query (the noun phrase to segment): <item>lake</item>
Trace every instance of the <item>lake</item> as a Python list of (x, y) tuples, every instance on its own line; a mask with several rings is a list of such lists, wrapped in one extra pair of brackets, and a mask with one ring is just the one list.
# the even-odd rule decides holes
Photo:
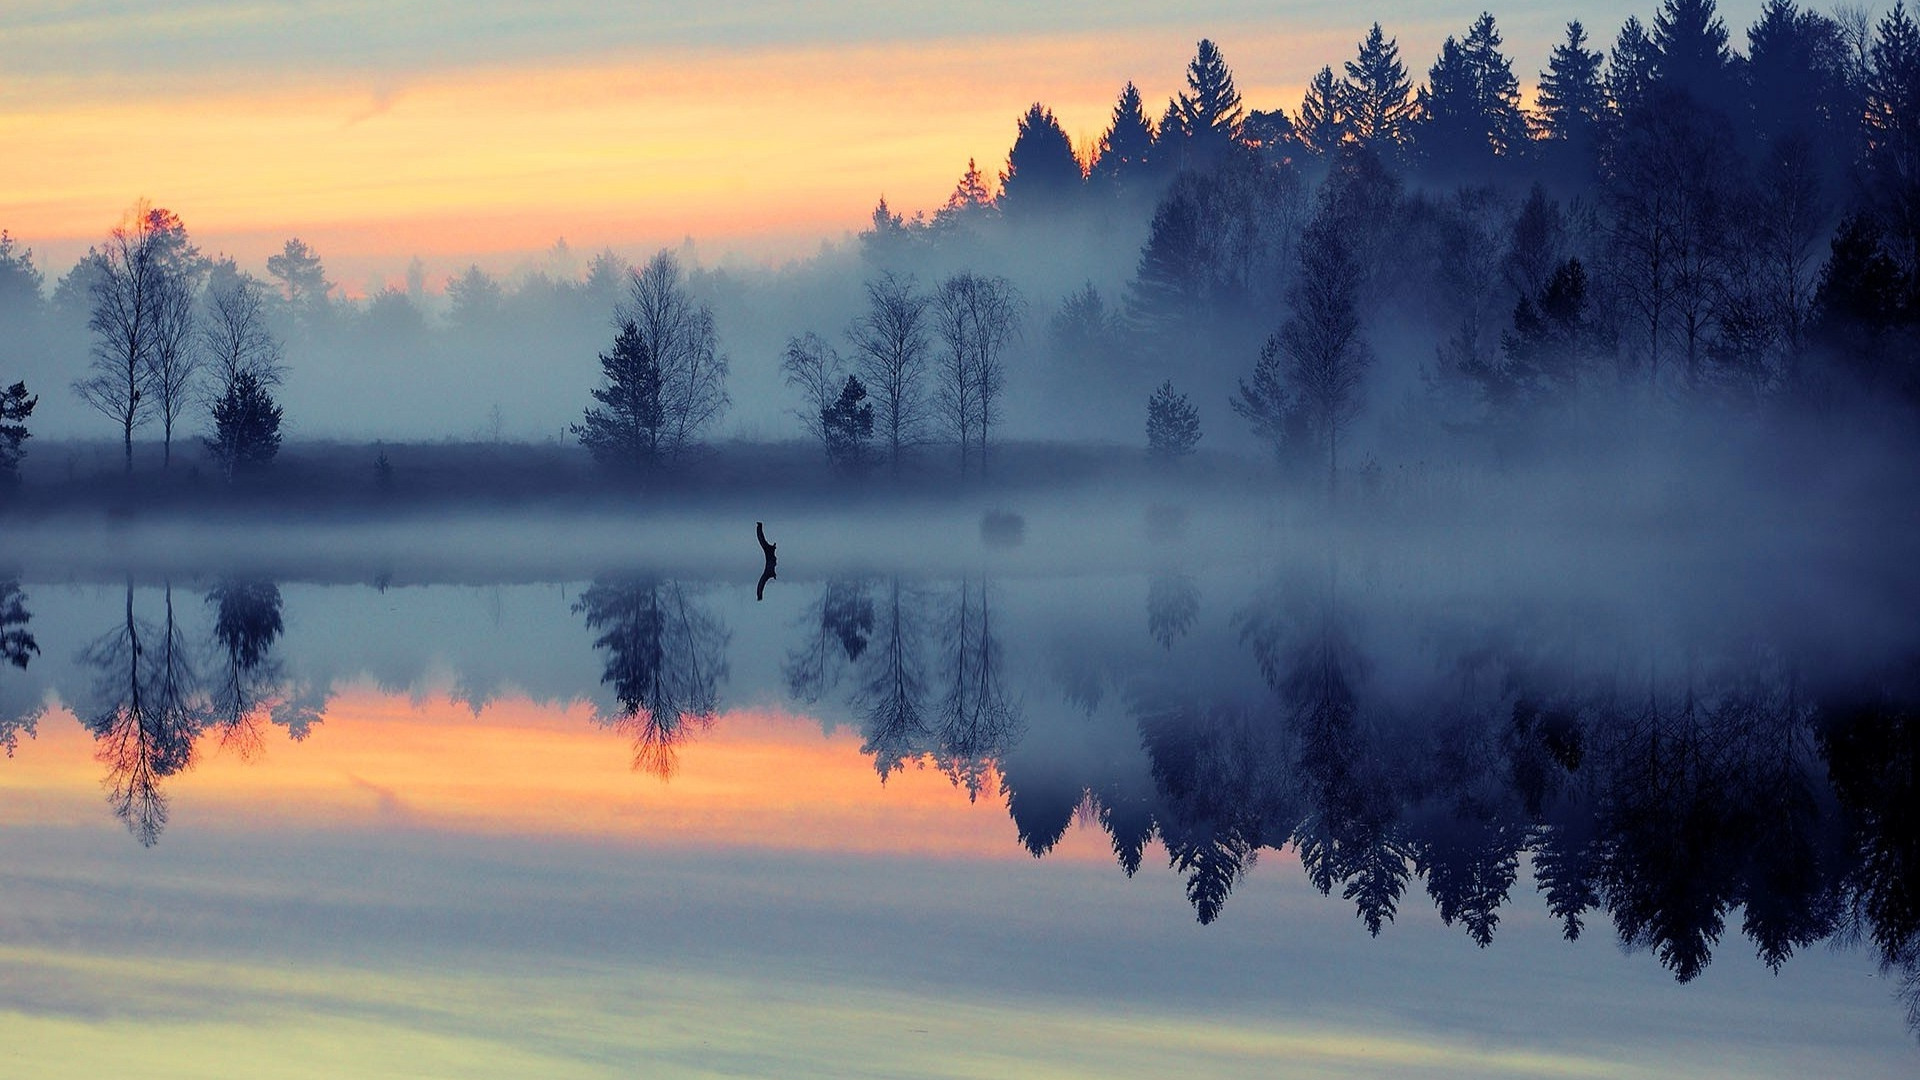
[(1795, 519), (1396, 523), (1330, 529), (1265, 505), (1141, 505), (1093, 494), (1010, 507), (953, 505), (769, 520), (779, 574), (764, 585), (750, 518), (712, 514), (213, 526), (184, 522), (38, 521), (0, 541), (0, 628), (12, 663), (0, 664), (0, 1026), (11, 1076), (250, 1076), (1913, 1076), (1919, 935), (1920, 636), (1908, 539)]

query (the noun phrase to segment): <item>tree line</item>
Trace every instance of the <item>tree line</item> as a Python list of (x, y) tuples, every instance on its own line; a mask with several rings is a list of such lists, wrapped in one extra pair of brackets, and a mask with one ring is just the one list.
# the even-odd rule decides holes
[[(1345, 62), (1320, 68), (1295, 108), (1249, 108), (1220, 45), (1200, 41), (1179, 90), (1155, 113), (1132, 82), (1120, 89), (1106, 130), (1078, 149), (1042, 102), (1019, 117), (1004, 168), (991, 175), (971, 158), (945, 205), (909, 219), (881, 199), (859, 240), (864, 302), (845, 323), (796, 327), (780, 354), (779, 373), (801, 400), (795, 414), (833, 468), (854, 475), (882, 463), (892, 473), (926, 443), (950, 446), (960, 473), (986, 470), (1010, 400), (1057, 392), (1051, 410), (1145, 411), (1147, 447), (1165, 461), (1191, 454), (1217, 402), (1288, 467), (1338, 483), (1347, 436), (1387, 374), (1416, 375), (1426, 400), (1405, 438), (1462, 437), (1499, 455), (1531, 452), (1605, 401), (1651, 415), (1685, 402), (1820, 415), (1864, 402), (1920, 405), (1920, 134), (1920, 29), (1901, 2), (1876, 19), (1855, 7), (1827, 14), (1769, 0), (1738, 51), (1712, 0), (1665, 0), (1648, 24), (1629, 17), (1605, 50), (1575, 20), (1550, 54), (1529, 108), (1491, 13), (1446, 39), (1417, 84), (1396, 38), (1374, 23)], [(44, 307), (87, 326), (91, 366), (73, 389), (116, 426), (130, 470), (134, 432), (157, 420), (165, 468), (176, 424), (202, 414), (213, 454), (230, 476), (272, 458), (284, 352), (323, 338), (417, 354), (426, 349), (425, 268), (415, 259), (405, 289), (383, 288), (356, 306), (338, 301), (318, 254), (297, 238), (266, 262), (271, 285), (197, 251), (176, 215), (142, 204), (56, 286)], [(720, 422), (732, 400), (714, 300), (729, 287), (723, 275), (691, 273), (666, 251), (634, 269), (607, 251), (571, 277), (534, 273), (509, 286), (474, 266), (446, 280), (447, 340), (454, 355), (526, 333), (529, 347), (598, 350), (600, 383), (568, 432), (613, 470), (644, 473), (684, 459)], [(1118, 286), (1060, 289), (1015, 269), (1022, 256), (1060, 240), (1065, 221), (1141, 237), (1134, 268)], [(0, 237), (0, 300), (43, 302), (30, 254)], [(15, 471), (33, 398), (22, 385), (0, 403), (0, 472)]]

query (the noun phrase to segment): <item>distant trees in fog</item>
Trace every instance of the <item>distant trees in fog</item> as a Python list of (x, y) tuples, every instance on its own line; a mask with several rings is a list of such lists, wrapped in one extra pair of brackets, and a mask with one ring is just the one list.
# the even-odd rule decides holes
[(201, 255), (177, 214), (142, 201), (111, 231), (104, 245), (92, 249), (61, 286), (69, 295), (84, 287), (93, 364), (72, 386), (80, 399), (119, 425), (125, 474), (133, 474), (133, 431), (157, 417), (162, 429), (163, 467), (170, 467), (175, 427), (192, 409), (206, 408), (209, 424), (208, 442), (231, 480), (237, 466), (265, 464), (277, 448), (280, 410), (269, 394), (282, 372), (278, 342), (268, 328), (261, 286), (226, 260), (217, 263)]
[[(1229, 399), (1257, 438), (1291, 460), (1323, 457), (1337, 481), (1342, 439), (1371, 397), (1383, 443), (1452, 439), (1505, 454), (1542, 446), (1541, 433), (1606, 410), (1654, 421), (1696, 404), (1822, 413), (1838, 402), (1920, 404), (1920, 28), (1901, 3), (1877, 18), (1769, 0), (1739, 41), (1709, 0), (1663, 0), (1610, 35), (1574, 20), (1542, 59), (1531, 104), (1493, 14), (1484, 13), (1420, 55), (1378, 22), (1311, 76), (1298, 104), (1245, 101), (1221, 45), (1199, 40), (1176, 92), (1156, 101), (1130, 81), (1119, 89), (1103, 131), (1079, 148), (1044, 101), (1015, 116), (1005, 158), (971, 155), (946, 201), (921, 213), (880, 200), (854, 247), (775, 278), (802, 303), (846, 302), (819, 326), (774, 326), (773, 342), (794, 333), (779, 370), (804, 400), (797, 413), (832, 468), (857, 473), (873, 457), (897, 471), (917, 446), (952, 445), (958, 472), (982, 468), (1012, 402), (1030, 419), (1106, 420), (1105, 433), (1136, 429), (1140, 399), (1170, 380), (1204, 403)], [(658, 255), (635, 272), (610, 251), (581, 266), (561, 244), (545, 269), (500, 279), (474, 266), (447, 280), (444, 327), (424, 311), (425, 266), (357, 301), (340, 300), (316, 249), (296, 238), (266, 261), (266, 283), (200, 257), (176, 216), (143, 205), (41, 300), (42, 278), (11, 237), (0, 232), (0, 316), (39, 348), (71, 347), (45, 326), (87, 323), (92, 364), (75, 389), (118, 428), (130, 471), (134, 430), (155, 419), (168, 458), (176, 419), (226, 399), (244, 368), (269, 398), (278, 391), (282, 340), (296, 352), (324, 343), (429, 381), (478, 356), (563, 348), (583, 361), (608, 345), (599, 327), (631, 323), (658, 380), (626, 414), (646, 444), (627, 458), (665, 463), (713, 432), (729, 409), (729, 367), (711, 306), (755, 286)], [(1388, 415), (1375, 380), (1420, 398)], [(832, 282), (857, 255), (864, 290)], [(1351, 349), (1313, 346), (1314, 335), (1348, 340)], [(1029, 304), (1041, 333), (1022, 333)]]

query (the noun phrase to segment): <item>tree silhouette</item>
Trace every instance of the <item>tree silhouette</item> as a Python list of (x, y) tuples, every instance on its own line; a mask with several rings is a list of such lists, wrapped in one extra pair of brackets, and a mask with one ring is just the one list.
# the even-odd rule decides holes
[[(1240, 141), (1243, 116), (1242, 103), (1230, 70), (1218, 48), (1211, 40), (1203, 39), (1197, 43), (1196, 53), (1186, 69), (1187, 91), (1178, 94), (1168, 111), (1178, 119), (1173, 129), (1174, 144), (1183, 156), (1181, 167), (1202, 168), (1213, 163)], [(1164, 125), (1159, 137), (1165, 142), (1169, 134)]]
[(1324, 66), (1310, 81), (1294, 127), (1299, 138), (1309, 151), (1321, 157), (1330, 156), (1352, 136), (1353, 128), (1349, 105), (1347, 84), (1336, 80), (1331, 66)]
[[(628, 294), (615, 313), (623, 335), (631, 324), (647, 359), (640, 367), (651, 366), (657, 370), (658, 420), (646, 440), (642, 463), (649, 466), (678, 459), (694, 448), (703, 432), (719, 419), (731, 403), (725, 387), (729, 361), (719, 353), (712, 308), (692, 297), (675, 257), (663, 250), (630, 275)], [(631, 418), (637, 420), (653, 416), (649, 405)]]
[(1329, 229), (1323, 216), (1310, 228), (1301, 248), (1301, 270), (1291, 294), (1293, 312), (1264, 349), (1252, 385), (1243, 382), (1232, 404), (1278, 451), (1290, 441), (1302, 420), (1327, 451), (1329, 495), (1337, 484), (1339, 436), (1359, 413), (1361, 384), (1372, 355), (1361, 332), (1356, 306), (1361, 275), (1341, 236)]
[(1549, 151), (1565, 156), (1570, 171), (1581, 176), (1590, 175), (1595, 166), (1609, 115), (1607, 96), (1602, 77), (1604, 57), (1600, 51), (1588, 49), (1587, 33), (1578, 20), (1567, 23), (1565, 40), (1555, 45), (1549, 56), (1548, 69), (1540, 75), (1536, 102), (1539, 132)]
[(856, 375), (848, 375), (839, 397), (821, 411), (820, 421), (828, 459), (835, 468), (846, 473), (857, 474), (865, 470), (869, 456), (868, 445), (874, 431), (874, 413), (865, 388)]
[(1376, 153), (1387, 154), (1397, 150), (1406, 138), (1406, 130), (1415, 113), (1411, 84), (1400, 58), (1396, 39), (1385, 39), (1379, 22), (1374, 22), (1366, 39), (1359, 44), (1356, 59), (1346, 62), (1346, 112), (1354, 139)]
[(211, 719), (221, 730), (222, 745), (236, 748), (243, 758), (251, 755), (260, 745), (259, 721), (283, 703), (283, 676), (279, 664), (271, 658), (272, 646), (284, 629), (281, 594), (272, 581), (232, 578), (220, 581), (207, 595), (206, 601), (217, 609), (213, 633), (218, 670), (210, 686)]
[(1147, 597), (1147, 618), (1149, 631), (1154, 640), (1166, 649), (1171, 650), (1175, 641), (1190, 631), (1199, 614), (1200, 596), (1198, 585), (1191, 576), (1179, 573), (1160, 573), (1149, 577)]
[(324, 323), (330, 314), (328, 297), (333, 285), (327, 280), (320, 255), (298, 237), (287, 240), (280, 253), (269, 257), (266, 264), (269, 275), (279, 283), (282, 296), (300, 324), (309, 331)]
[(31, 620), (31, 613), (25, 606), (25, 595), (17, 579), (0, 579), (0, 660), (18, 669), (26, 670), (33, 656), (39, 653), (38, 643), (27, 628)]
[(96, 755), (108, 768), (109, 805), (143, 847), (155, 844), (168, 819), (168, 802), (160, 781), (190, 766), (195, 741), (205, 727), (209, 714), (173, 613), (170, 588), (167, 593), (165, 628), (157, 630), (134, 618), (132, 585), (127, 585), (124, 621), (89, 645), (80, 655), (80, 663), (96, 670), (92, 703), (82, 718), (98, 745)]
[(913, 280), (888, 273), (866, 284), (869, 305), (867, 311), (855, 319), (848, 331), (863, 381), (877, 408), (877, 424), (891, 470), (897, 474), (904, 454), (920, 442), (928, 408), (923, 383), (928, 351), (928, 299), (914, 288)]
[(1445, 173), (1457, 171), (1479, 172), (1491, 166), (1493, 157), (1519, 154), (1528, 144), (1525, 118), (1520, 108), (1518, 83), (1511, 70), (1511, 61), (1500, 52), (1502, 40), (1491, 14), (1482, 13), (1462, 41), (1448, 36), (1418, 96), (1418, 117), (1414, 139), (1417, 152), (1429, 168)]
[(875, 629), (863, 653), (855, 705), (862, 719), (863, 742), (861, 753), (873, 756), (874, 767), (883, 780), (926, 752), (930, 728), (926, 711), (925, 628), (918, 598), (906, 590), (898, 577), (888, 580), (883, 597), (874, 605)]
[(599, 355), (603, 384), (590, 392), (604, 408), (587, 407), (582, 422), (569, 429), (603, 467), (631, 474), (642, 472), (658, 464), (664, 455), (665, 406), (662, 400), (662, 373), (657, 358), (633, 321), (624, 321), (610, 351)]
[(1027, 217), (1054, 212), (1069, 204), (1084, 187), (1084, 174), (1069, 138), (1050, 109), (1037, 102), (1017, 121), (1017, 132), (1001, 182), (1000, 206), (1011, 218)]
[(867, 581), (836, 579), (824, 583), (820, 596), (801, 620), (809, 632), (802, 647), (788, 652), (782, 671), (790, 694), (806, 705), (816, 704), (837, 682), (842, 671), (861, 661), (875, 630), (875, 609)]
[(694, 731), (711, 725), (718, 708), (717, 684), (727, 676), (726, 650), (731, 635), (679, 582), (645, 577), (597, 580), (571, 608), (584, 616), (589, 631), (596, 632), (595, 647), (606, 653), (602, 684), (613, 686), (618, 711), (601, 719), (634, 740), (634, 767), (667, 779), (675, 772), (677, 748)]
[(150, 361), (163, 320), (162, 309), (172, 304), (179, 268), (170, 256), (180, 245), (166, 231), (178, 221), (171, 214), (140, 201), (112, 231), (101, 249), (91, 249), (93, 271), (88, 282), (91, 308), (87, 326), (94, 336), (90, 374), (72, 384), (75, 392), (83, 401), (122, 427), (125, 472), (132, 476), (132, 432), (151, 415), (153, 404)]
[(1155, 133), (1151, 120), (1145, 115), (1141, 95), (1130, 80), (1123, 88), (1114, 107), (1109, 126), (1097, 142), (1089, 180), (1110, 187), (1116, 193), (1126, 193), (1145, 183), (1154, 168)]
[(947, 434), (958, 444), (961, 474), (966, 474), (971, 451), (977, 450), (981, 470), (985, 470), (990, 425), (999, 413), (998, 399), (1004, 384), (1004, 352), (1018, 330), (1021, 302), (1010, 281), (964, 272), (945, 279), (930, 300), (932, 323), (943, 347), (934, 397), (936, 412)]
[(281, 440), (280, 428), (283, 412), (252, 372), (242, 370), (229, 383), (223, 396), (212, 408), (212, 432), (205, 441), (209, 451), (222, 466), (228, 479), (264, 468), (276, 456)]
[(24, 381), (20, 381), (0, 391), (0, 493), (18, 484), (20, 463), (24, 456), (24, 442), (32, 436), (26, 424), (38, 402), (38, 397), (28, 395)]

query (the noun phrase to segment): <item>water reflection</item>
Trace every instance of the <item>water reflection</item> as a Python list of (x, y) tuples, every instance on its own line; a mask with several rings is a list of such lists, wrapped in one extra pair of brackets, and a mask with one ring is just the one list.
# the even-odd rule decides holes
[[(8, 666), (24, 672), (39, 651), (38, 642), (28, 629), (32, 614), (26, 605), (27, 596), (16, 579), (0, 579), (0, 662), (0, 671)], [(10, 758), (16, 752), (21, 734), (33, 737), (39, 717), (44, 714), (44, 704), (36, 700), (16, 701), (7, 680), (0, 679), (0, 746)]]
[(648, 577), (597, 580), (572, 607), (574, 614), (584, 614), (587, 628), (598, 635), (593, 645), (606, 654), (602, 685), (612, 685), (619, 705), (618, 713), (604, 719), (633, 741), (634, 767), (666, 779), (676, 770), (676, 748), (694, 732), (710, 725), (718, 711), (718, 685), (727, 675), (726, 649), (731, 635), (682, 582)]
[[(1232, 918), (1232, 895), (1258, 868), (1259, 854), (1287, 850), (1319, 891), (1352, 907), (1360, 926), (1382, 935), (1408, 905), (1429, 901), (1442, 920), (1484, 947), (1498, 936), (1510, 904), (1538, 904), (1574, 939), (1606, 924), (1625, 946), (1648, 953), (1682, 982), (1695, 978), (1726, 947), (1749, 950), (1774, 969), (1813, 944), (1862, 940), (1906, 983), (1911, 1002), (1920, 968), (1920, 662), (1889, 660), (1912, 641), (1867, 651), (1857, 661), (1753, 624), (1711, 619), (1657, 625), (1573, 603), (1494, 599), (1425, 605), (1397, 601), (1389, 588), (1345, 580), (1331, 557), (1265, 577), (1263, 584), (1209, 609), (1198, 577), (1172, 572), (1129, 579), (1148, 598), (1144, 634), (1137, 590), (971, 577), (933, 582), (898, 576), (845, 577), (791, 587), (811, 591), (797, 621), (741, 619), (742, 656), (767, 656), (766, 685), (749, 683), (743, 697), (772, 690), (829, 723), (851, 722), (881, 784), (910, 765), (947, 777), (970, 800), (1003, 802), (1015, 841), (1037, 857), (1051, 852), (1078, 819), (1103, 832), (1128, 876), (1162, 857), (1178, 874), (1201, 923)], [(426, 645), (371, 649), (364, 661), (318, 660), (302, 653), (354, 636), (358, 625), (325, 626), (319, 638), (290, 636), (281, 587), (270, 580), (226, 576), (208, 584), (202, 604), (177, 600), (172, 583), (114, 593), (112, 622), (75, 656), (85, 686), (65, 687), (28, 632), (28, 597), (17, 582), (0, 583), (0, 626), (11, 649), (0, 668), (0, 742), (32, 734), (45, 696), (22, 679), (45, 678), (54, 698), (72, 704), (105, 767), (111, 809), (142, 845), (153, 845), (167, 825), (166, 779), (190, 767), (210, 735), (239, 756), (250, 756), (275, 724), (302, 739), (321, 718), (341, 681), (382, 672), (382, 686), (417, 693), (434, 666)], [(498, 592), (477, 595), (491, 615), (500, 653), (450, 656), (457, 686), (482, 667), (490, 686), (544, 687), (537, 701), (563, 704), (594, 698), (593, 667), (612, 699), (598, 719), (631, 740), (636, 770), (667, 777), (680, 747), (717, 720), (735, 634), (721, 615), (735, 596), (660, 574), (601, 577), (571, 601), (540, 599), (538, 610), (520, 610)], [(403, 632), (448, 597), (397, 591)], [(1227, 575), (1207, 576), (1206, 597), (1233, 588)]]
[(97, 742), (96, 757), (106, 765), (110, 807), (144, 847), (154, 845), (168, 818), (168, 802), (159, 781), (185, 769), (191, 761), (195, 742), (211, 718), (175, 617), (171, 585), (165, 587), (165, 623), (158, 627), (135, 617), (133, 585), (126, 585), (124, 617), (81, 652), (81, 663), (95, 672), (91, 695), (80, 716)]

